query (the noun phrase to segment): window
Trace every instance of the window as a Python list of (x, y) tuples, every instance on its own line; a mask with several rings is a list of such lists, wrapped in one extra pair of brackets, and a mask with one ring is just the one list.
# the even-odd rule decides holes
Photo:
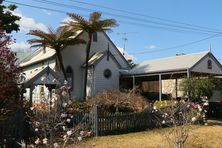
[(104, 77), (108, 79), (109, 78), (111, 77), (112, 73), (110, 69), (105, 69), (103, 75), (104, 73)]
[(209, 59), (207, 63), (208, 69), (212, 69), (212, 61)]
[(69, 65), (66, 69), (67, 80), (68, 82), (68, 86), (70, 86), (71, 91), (73, 88), (73, 71), (71, 67)]
[(93, 42), (97, 42), (97, 33), (95, 33), (97, 32), (93, 33)]

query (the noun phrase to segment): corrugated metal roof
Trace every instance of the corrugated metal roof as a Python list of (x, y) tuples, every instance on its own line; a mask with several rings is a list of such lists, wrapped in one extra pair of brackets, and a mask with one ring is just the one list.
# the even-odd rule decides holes
[(31, 55), (32, 55), (33, 51), (17, 51), (16, 54), (17, 59), (18, 58), (17, 62), (19, 63)]
[(22, 67), (27, 66), (40, 61), (45, 60), (55, 55), (55, 50), (50, 48), (46, 48), (45, 50), (46, 50), (45, 54), (42, 49), (43, 48), (39, 49), (37, 50), (39, 51), (37, 51), (29, 58), (21, 62), (21, 63), (18, 65)]
[(131, 70), (130, 70), (128, 74), (143, 74), (147, 73), (164, 72), (169, 71), (184, 70), (190, 68), (206, 55), (210, 52), (208, 51), (204, 51), (206, 52), (195, 53), (191, 54), (179, 55), (172, 57), (165, 58), (152, 60), (148, 60), (141, 63)]
[[(22, 67), (30, 65), (35, 63), (38, 62), (48, 59), (55, 55), (55, 50), (50, 48), (46, 47), (45, 51), (47, 52), (44, 53), (42, 48), (40, 48), (29, 57), (23, 61), (20, 61), (22, 62), (18, 65)], [(83, 32), (84, 31), (77, 31), (75, 35), (72, 37), (75, 38)]]
[[(102, 58), (105, 54), (105, 52), (97, 52), (95, 53), (89, 58), (88, 63), (89, 66), (95, 65), (98, 61), (102, 59)], [(84, 67), (87, 65), (84, 63), (83, 67)]]

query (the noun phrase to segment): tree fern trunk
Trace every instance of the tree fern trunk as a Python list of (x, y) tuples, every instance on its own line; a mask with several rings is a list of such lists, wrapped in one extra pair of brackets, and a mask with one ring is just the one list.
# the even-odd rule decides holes
[(85, 63), (86, 63), (85, 69), (84, 84), (84, 92), (83, 99), (86, 99), (86, 93), (87, 89), (86, 91), (87, 86), (87, 82), (88, 72), (88, 63), (90, 51), (91, 46), (92, 34), (89, 34), (89, 40), (87, 44), (86, 51), (86, 59)]
[(65, 79), (66, 81), (67, 79), (67, 78), (64, 66), (63, 61), (62, 55), (61, 54), (60, 49), (56, 49), (56, 56), (57, 54), (59, 64)]

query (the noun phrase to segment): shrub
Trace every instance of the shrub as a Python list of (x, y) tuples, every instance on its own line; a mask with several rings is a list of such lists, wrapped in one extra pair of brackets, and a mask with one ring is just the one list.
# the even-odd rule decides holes
[(161, 109), (171, 107), (173, 103), (173, 101), (169, 100), (166, 100), (162, 101), (155, 101), (154, 106), (156, 106), (157, 109)]
[(7, 116), (8, 111), (12, 111), (13, 109), (15, 112), (15, 106), (19, 103), (17, 103), (19, 96), (19, 90), (17, 84), (18, 79), (20, 70), (17, 66), (16, 63), (17, 57), (16, 59), (15, 53), (11, 51), (8, 47), (8, 45), (12, 42), (10, 36), (5, 35), (0, 29), (0, 117), (1, 119), (3, 115), (6, 116)]
[(138, 112), (142, 111), (146, 108), (148, 107), (148, 103), (145, 98), (138, 93), (136, 93), (132, 90), (131, 90), (127, 92), (121, 92), (118, 90), (112, 90), (108, 91), (104, 91), (99, 93), (95, 96), (89, 99), (88, 102), (89, 105), (92, 106), (96, 104), (100, 106), (105, 110), (112, 113), (119, 112)]

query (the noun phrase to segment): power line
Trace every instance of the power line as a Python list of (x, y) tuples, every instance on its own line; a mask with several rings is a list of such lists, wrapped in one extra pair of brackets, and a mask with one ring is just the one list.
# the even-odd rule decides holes
[[(183, 47), (190, 45), (195, 44), (202, 41), (212, 38), (216, 37), (221, 35), (222, 33), (218, 33), (218, 34), (213, 35), (206, 38), (201, 39), (196, 41), (191, 42), (179, 45), (167, 48), (163, 48), (158, 50), (148, 51), (133, 53), (128, 53), (131, 54), (135, 55), (139, 54), (143, 54), (147, 53), (158, 52), (160, 51), (173, 49)], [(60, 13), (66, 14), (67, 12), (61, 10), (48, 8), (45, 7), (35, 6), (27, 4), (20, 3), (16, 2), (12, 2), (12, 1), (5, 0), (5, 2), (11, 3), (15, 4), (29, 7), (38, 9), (47, 10)], [(143, 25), (144, 25), (145, 28), (145, 24), (140, 24)]]
[(36, 6), (31, 5), (22, 3), (9, 1), (7, 0), (3, 0), (6, 2), (18, 5), (25, 6), (33, 8), (35, 8), (43, 10), (47, 10), (55, 12), (60, 13), (66, 14), (67, 12), (61, 10), (48, 8), (44, 7)]
[[(117, 17), (126, 19), (135, 21), (136, 19), (136, 21), (145, 22), (147, 23), (160, 25), (165, 26), (183, 29), (197, 31), (208, 33), (222, 33), (217, 31), (208, 30), (197, 28), (183, 26), (171, 24), (159, 22), (149, 20), (145, 19), (139, 18), (118, 14), (116, 14), (108, 12), (102, 12), (105, 14)], [(92, 9), (80, 7), (78, 6), (68, 5), (56, 2), (55, 2), (48, 0), (32, 0), (38, 2), (52, 5), (62, 7), (69, 8), (73, 8), (81, 10), (90, 12), (93, 11), (97, 11)]]
[(219, 34), (213, 35), (202, 39), (186, 43), (179, 45), (173, 46), (173, 47), (158, 49), (159, 50), (145, 51), (141, 52), (127, 53), (129, 54), (136, 55), (150, 53), (158, 52), (163, 51), (169, 50), (177, 48), (179, 48), (187, 46), (201, 42), (209, 39), (221, 36), (222, 34), (221, 33)]
[(189, 26), (196, 27), (200, 28), (213, 30), (218, 31), (222, 31), (217, 29), (216, 29), (203, 26), (195, 25), (187, 23), (177, 21), (173, 20), (171, 20), (163, 18), (152, 16), (151, 15), (147, 15), (140, 13), (133, 12), (120, 9), (113, 8), (101, 5), (91, 3), (79, 1), (77, 0), (69, 0), (77, 3), (88, 5), (91, 6), (99, 7), (97, 8), (103, 8), (116, 11), (121, 12), (128, 14), (139, 16), (141, 17), (141, 16), (143, 17), (155, 19), (163, 21), (175, 23)]
[[(137, 23), (126, 21), (118, 21), (120, 22), (131, 25), (135, 25), (139, 26), (137, 25), (144, 27), (148, 27), (152, 28), (163, 29), (173, 31), (182, 31), (186, 32), (199, 33), (204, 34), (209, 34), (209, 30), (208, 33), (206, 32), (201, 32), (197, 30), (186, 30), (179, 28), (172, 28), (160, 26), (153, 26), (141, 23)], [(39, 6), (35, 6), (27, 4), (22, 3), (14, 2), (7, 0), (4, 1), (6, 2), (15, 4), (29, 7), (34, 8), (45, 10), (47, 10), (60, 13), (68, 13), (66, 12), (61, 10), (48, 8)]]

